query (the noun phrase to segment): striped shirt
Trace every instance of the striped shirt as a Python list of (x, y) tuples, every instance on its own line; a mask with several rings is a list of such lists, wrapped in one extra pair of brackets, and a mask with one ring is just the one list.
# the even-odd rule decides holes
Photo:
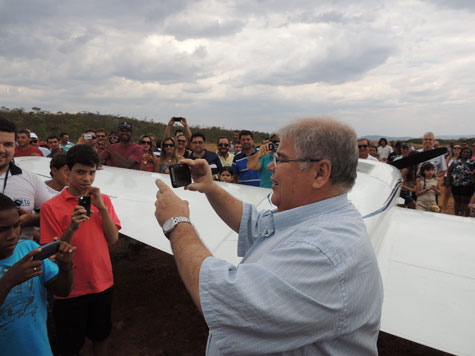
[[(235, 176), (238, 175), (238, 183), (241, 184), (255, 186), (259, 187), (260, 183), (260, 171), (251, 170), (247, 168), (248, 156), (243, 152), (238, 153), (240, 154), (235, 155), (232, 165), (233, 171)], [(259, 150), (255, 149), (253, 155)]]
[(245, 256), (238, 268), (216, 257), (207, 257), (201, 267), (199, 281), (202, 312), (210, 330), (207, 348), (207, 356), (228, 355), (377, 355), (377, 340), (380, 322), (383, 294), (382, 283), (376, 259), (360, 215), (344, 194), (329, 199), (282, 212), (270, 211), (259, 212), (252, 206), (245, 203), (239, 232), (238, 255)]

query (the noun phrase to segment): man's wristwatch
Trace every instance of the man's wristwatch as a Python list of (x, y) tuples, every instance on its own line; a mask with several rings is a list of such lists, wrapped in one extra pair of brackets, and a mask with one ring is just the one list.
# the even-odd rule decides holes
[(186, 217), (181, 216), (179, 217), (173, 217), (164, 222), (163, 229), (163, 231), (166, 236), (169, 240), (171, 232), (175, 229), (178, 224), (184, 222), (191, 224), (191, 221)]

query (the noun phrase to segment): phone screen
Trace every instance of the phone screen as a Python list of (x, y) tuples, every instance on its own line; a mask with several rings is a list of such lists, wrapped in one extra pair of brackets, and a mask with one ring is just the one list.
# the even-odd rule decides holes
[(176, 188), (184, 186), (191, 184), (191, 175), (190, 170), (188, 165), (184, 164), (174, 164), (169, 167), (170, 171), (170, 175), (171, 181), (173, 187)]

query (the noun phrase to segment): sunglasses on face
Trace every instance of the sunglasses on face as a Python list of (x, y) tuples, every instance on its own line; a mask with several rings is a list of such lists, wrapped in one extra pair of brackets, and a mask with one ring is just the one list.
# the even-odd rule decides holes
[(165, 148), (170, 147), (174, 147), (174, 144), (163, 144), (164, 149)]
[(140, 141), (140, 144), (145, 145), (143, 144), (151, 145), (151, 142), (149, 141)]
[(229, 147), (229, 144), (225, 144), (221, 143), (217, 145), (220, 147)]
[(368, 145), (358, 145), (358, 147), (359, 149), (364, 148), (368, 148)]
[(182, 143), (186, 143), (186, 140), (177, 140), (177, 142)]
[(38, 143), (38, 140), (31, 140), (31, 143)]
[(104, 138), (107, 136), (105, 135), (97, 135), (98, 138)]
[(110, 136), (111, 139), (118, 139), (118, 136)]
[(205, 144), (204, 143), (204, 141), (193, 141), (192, 144), (199, 145)]

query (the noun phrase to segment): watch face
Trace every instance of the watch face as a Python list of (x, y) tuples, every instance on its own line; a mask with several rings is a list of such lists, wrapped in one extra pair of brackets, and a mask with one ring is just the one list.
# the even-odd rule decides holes
[(164, 231), (167, 232), (173, 228), (174, 224), (175, 223), (174, 218), (171, 218), (169, 219), (164, 223), (163, 228)]

